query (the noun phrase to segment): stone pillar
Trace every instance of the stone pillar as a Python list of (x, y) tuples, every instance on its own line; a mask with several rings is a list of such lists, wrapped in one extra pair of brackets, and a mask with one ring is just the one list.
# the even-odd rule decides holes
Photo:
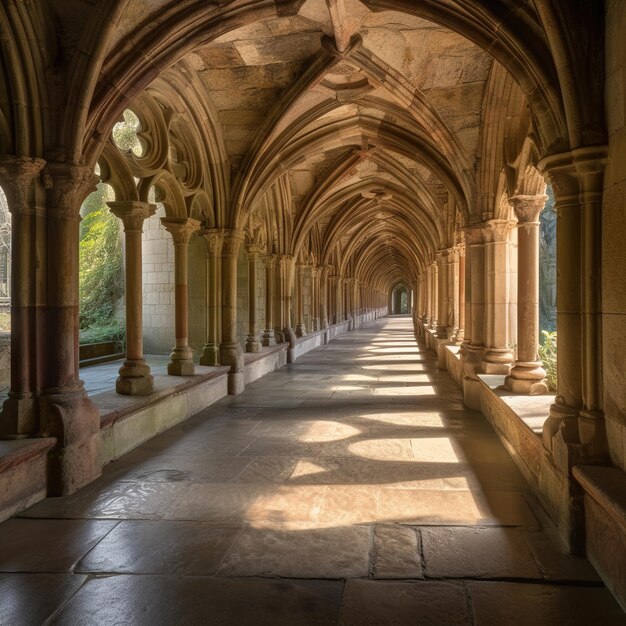
[(57, 438), (57, 446), (48, 456), (48, 495), (68, 495), (101, 475), (101, 447), (99, 411), (88, 397), (79, 376), (79, 229), (81, 204), (90, 192), (94, 191), (97, 180), (90, 167), (48, 162), (43, 172), (44, 184), (47, 190), (46, 231), (45, 241), (38, 241), (44, 251), (45, 283), (47, 299), (40, 324), (38, 375), (43, 390), (40, 396), (40, 436)]
[(222, 248), (222, 342), (220, 346), (221, 364), (230, 366), (230, 371), (228, 377), (228, 394), (235, 395), (240, 393), (245, 389), (243, 352), (237, 336), (237, 262), (239, 250), (243, 240), (243, 234), (237, 230), (225, 230)]
[(312, 326), (314, 331), (317, 331), (321, 330), (320, 316), (321, 308), (320, 298), (321, 294), (320, 278), (321, 268), (315, 265), (311, 270), (311, 290)]
[(289, 343), (292, 349), (295, 345), (296, 337), (292, 323), (292, 313), (291, 309), (292, 301), (292, 294), (295, 270), (295, 260), (293, 256), (289, 255), (281, 255), (278, 260), (279, 279), (282, 314), (282, 331), (285, 342)]
[(517, 196), (510, 199), (518, 221), (518, 291), (517, 314), (517, 360), (504, 385), (513, 392), (531, 395), (547, 393), (548, 389), (545, 383), (545, 372), (538, 358), (539, 320), (539, 216), (545, 205), (548, 196)]
[(602, 352), (600, 342), (601, 278), (600, 235), (603, 176), (606, 157), (606, 147), (579, 148), (569, 153), (553, 155), (544, 159), (539, 165), (549, 178), (553, 186), (557, 216), (557, 330), (558, 334), (557, 395), (543, 430), (543, 444), (552, 454), (555, 463), (563, 473), (568, 473), (576, 463), (603, 463), (608, 459), (606, 433), (601, 398)]
[(304, 274), (307, 267), (305, 264), (296, 264), (296, 270), (295, 293), (296, 299), (296, 318), (297, 316), (295, 333), (297, 337), (303, 337), (307, 335), (306, 324), (304, 318)]
[(329, 312), (328, 303), (328, 275), (330, 271), (330, 265), (322, 265), (320, 268), (320, 324), (321, 330), (326, 330), (328, 327), (328, 316)]
[(205, 299), (207, 313), (206, 340), (200, 360), (200, 365), (211, 366), (216, 366), (220, 363), (219, 354), (219, 314), (221, 302), (220, 293), (221, 275), (221, 255), (223, 236), (223, 230), (214, 229), (204, 229), (200, 233), (205, 240), (207, 249), (206, 264), (206, 276)]
[(432, 287), (431, 266), (426, 266), (424, 273), (424, 278), (422, 286), (424, 293), (423, 303), (424, 307), (422, 321), (425, 327), (429, 327), (431, 319), (431, 312), (432, 308), (431, 304), (432, 292)]
[(262, 343), (259, 340), (257, 328), (257, 265), (262, 249), (257, 245), (250, 245), (247, 250), (248, 256), (248, 300), (249, 324), (248, 335), (246, 341), (246, 352), (251, 353), (256, 353), (260, 352)]
[(431, 295), (431, 303), (430, 326), (430, 330), (436, 330), (438, 319), (438, 286), (439, 282), (438, 275), (438, 266), (436, 262), (431, 264), (430, 280), (431, 278), (431, 287), (430, 291)]
[(41, 305), (40, 294), (44, 293), (41, 268), (45, 267), (45, 248), (42, 244), (45, 239), (45, 198), (40, 176), (46, 161), (22, 157), (1, 157), (0, 162), (0, 182), (6, 194), (11, 217), (11, 252), (12, 258), (11, 291), (11, 378), (8, 399), (4, 402), (0, 416), (0, 439), (24, 438), (35, 435), (39, 427), (37, 400), (39, 385), (37, 369), (37, 326), (38, 313)]
[(448, 287), (447, 272), (447, 253), (444, 249), (437, 252), (438, 284), (438, 303), (437, 326), (437, 337), (441, 339), (448, 339), (448, 300), (447, 291)]
[(274, 333), (274, 322), (273, 318), (274, 302), (274, 291), (275, 287), (274, 272), (275, 257), (272, 255), (266, 255), (265, 260), (266, 300), (265, 298), (266, 308), (266, 327), (263, 334), (262, 341), (262, 346), (270, 347), (276, 345), (276, 339)]
[(170, 355), (170, 361), (168, 365), (168, 374), (175, 376), (189, 376), (194, 374), (193, 352), (188, 343), (188, 249), (189, 241), (193, 232), (200, 228), (200, 221), (189, 218), (160, 218), (164, 228), (171, 234), (175, 249), (175, 345)]
[(514, 353), (509, 345), (510, 338), (508, 330), (509, 312), (509, 296), (508, 239), (509, 233), (515, 222), (508, 220), (491, 220), (486, 222), (483, 234), (486, 239), (485, 245), (486, 279), (485, 303), (486, 323), (486, 348), (483, 354), (481, 369), (483, 373), (492, 374), (509, 374)]
[(448, 250), (448, 309), (448, 336), (450, 340), (456, 342), (458, 337), (456, 337), (459, 327), (459, 247), (455, 246)]
[(119, 371), (119, 376), (116, 382), (116, 392), (125, 395), (147, 395), (153, 391), (153, 377), (143, 355), (142, 314), (142, 231), (144, 221), (156, 213), (156, 205), (148, 203), (127, 201), (107, 203), (112, 213), (122, 221), (125, 234), (125, 296), (126, 318), (126, 358)]
[(456, 343), (462, 343), (465, 338), (466, 304), (466, 255), (465, 244), (462, 244), (459, 248), (458, 281), (458, 294), (457, 298), (458, 302), (458, 328), (454, 339)]

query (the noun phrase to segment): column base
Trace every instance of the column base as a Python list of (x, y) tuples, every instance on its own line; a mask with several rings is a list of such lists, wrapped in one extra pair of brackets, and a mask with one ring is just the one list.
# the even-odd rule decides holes
[(298, 323), (296, 326), (295, 332), (295, 336), (299, 338), (307, 336), (307, 333), (306, 328), (304, 323)]
[(481, 372), (486, 374), (509, 375), (511, 370), (511, 366), (513, 359), (513, 353), (507, 348), (487, 348), (483, 355), (483, 360), (481, 366)]
[(142, 358), (141, 360), (125, 360), (119, 371), (119, 376), (116, 382), (116, 393), (123, 395), (149, 395), (153, 390), (153, 378), (150, 372), (150, 368)]
[(263, 334), (261, 342), (263, 346), (267, 347), (271, 347), (276, 345), (276, 338), (274, 334), (274, 331), (270, 329), (266, 329)]
[(439, 324), (436, 328), (436, 335), (438, 339), (447, 339), (448, 337), (448, 328), (445, 326), (439, 326)]
[(511, 371), (510, 375), (506, 378), (504, 386), (512, 392), (529, 395), (540, 395), (548, 393), (548, 388), (545, 382), (545, 371), (539, 362), (517, 362)]
[(57, 437), (57, 446), (48, 454), (48, 496), (63, 496), (71, 494), (100, 476), (102, 467), (101, 454), (100, 420), (99, 411), (86, 394), (81, 384), (79, 388), (63, 393), (46, 393), (40, 397), (41, 421), (41, 437)]
[(248, 353), (257, 353), (261, 351), (262, 345), (255, 335), (248, 335), (246, 342), (245, 351)]
[(193, 351), (187, 346), (183, 347), (174, 347), (170, 356), (171, 359), (167, 367), (168, 375), (177, 376), (190, 376), (195, 374), (195, 366), (193, 360)]
[(245, 377), (244, 372), (238, 372), (234, 373), (228, 373), (228, 395), (237, 395), (241, 393), (245, 390)]
[(283, 333), (285, 341), (289, 343), (292, 348), (295, 345), (296, 341), (296, 335), (291, 327), (286, 327), (283, 329)]
[(199, 364), (205, 366), (215, 366), (219, 365), (219, 346), (216, 344), (205, 344), (202, 354), (199, 361)]
[(0, 439), (18, 439), (27, 438), (34, 435), (38, 430), (36, 410), (36, 399), (33, 394), (19, 393), (9, 391), (8, 398), (4, 401), (0, 415)]
[(320, 330), (320, 321), (318, 318), (314, 318), (312, 321), (312, 329), (315, 333), (316, 332)]
[(285, 343), (286, 339), (284, 334), (282, 330), (278, 329), (274, 329), (274, 333), (275, 341), (278, 344)]

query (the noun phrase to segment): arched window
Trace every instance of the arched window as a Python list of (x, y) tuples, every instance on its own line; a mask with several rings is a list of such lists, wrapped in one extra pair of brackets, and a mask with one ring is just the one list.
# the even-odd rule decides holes
[(10, 312), (9, 308), (11, 296), (11, 217), (6, 196), (2, 188), (0, 186), (0, 330), (10, 330)]

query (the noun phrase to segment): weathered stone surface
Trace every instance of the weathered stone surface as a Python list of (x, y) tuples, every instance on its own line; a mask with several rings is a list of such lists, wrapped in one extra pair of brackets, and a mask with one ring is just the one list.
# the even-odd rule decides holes
[(420, 536), (415, 529), (401, 526), (376, 525), (374, 532), (374, 553), (373, 574), (375, 578), (387, 579), (402, 578), (422, 578), (421, 542)]

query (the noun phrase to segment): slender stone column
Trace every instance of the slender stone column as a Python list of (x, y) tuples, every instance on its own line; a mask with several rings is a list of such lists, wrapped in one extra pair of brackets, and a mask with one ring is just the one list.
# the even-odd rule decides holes
[(436, 330), (438, 322), (438, 317), (439, 313), (438, 306), (439, 302), (438, 291), (439, 280), (438, 277), (438, 266), (436, 262), (431, 264), (431, 271), (430, 275), (431, 281), (431, 304), (430, 327), (431, 330)]
[(465, 245), (464, 243), (459, 247), (458, 284), (458, 327), (455, 338), (455, 343), (462, 343), (465, 338), (466, 304), (466, 254)]
[(322, 330), (327, 330), (329, 323), (329, 274), (331, 266), (327, 265), (323, 265), (320, 269), (320, 322)]
[(218, 302), (220, 293), (221, 253), (223, 237), (223, 230), (213, 228), (200, 231), (201, 236), (205, 239), (207, 251), (206, 260), (206, 285), (205, 289), (206, 319), (206, 341), (199, 363), (206, 366), (217, 366), (219, 362), (219, 315), (220, 303)]
[(459, 327), (459, 246), (454, 246), (448, 250), (448, 309), (448, 336), (450, 340), (456, 342), (458, 337), (456, 337)]
[(575, 463), (604, 463), (608, 457), (601, 393), (602, 352), (600, 344), (601, 265), (600, 248), (601, 243), (600, 230), (603, 176), (606, 157), (606, 147), (579, 148), (569, 153), (553, 155), (540, 162), (539, 167), (547, 174), (553, 187), (557, 214), (557, 328), (558, 334), (557, 395), (543, 430), (543, 444), (552, 453), (555, 464), (567, 474)]
[(46, 251), (34, 243), (45, 238), (45, 228), (44, 191), (39, 178), (46, 161), (22, 157), (1, 157), (0, 162), (0, 182), (6, 195), (11, 216), (11, 255), (12, 261), (11, 288), (11, 378), (8, 399), (4, 402), (0, 416), (0, 439), (23, 438), (34, 435), (39, 427), (37, 400), (38, 392), (37, 359), (37, 322), (40, 305), (39, 296), (40, 291), (42, 258)]
[(44, 185), (47, 189), (46, 236), (38, 242), (44, 256), (46, 303), (40, 322), (38, 365), (38, 377), (43, 391), (40, 397), (40, 436), (57, 438), (57, 446), (48, 456), (48, 495), (68, 495), (94, 479), (101, 474), (100, 412), (88, 397), (79, 376), (79, 352), (78, 347), (79, 325), (79, 237), (80, 207), (87, 195), (94, 190), (98, 179), (88, 166), (74, 166), (63, 163), (48, 163), (43, 172)]
[(321, 330), (320, 317), (321, 304), (320, 303), (320, 293), (321, 289), (320, 284), (320, 277), (321, 269), (317, 266), (311, 267), (311, 290), (312, 326), (314, 331), (318, 331)]
[(432, 279), (431, 274), (432, 270), (430, 265), (425, 267), (423, 285), (424, 296), (423, 300), (424, 308), (422, 319), (422, 323), (428, 328), (430, 324), (432, 305), (431, 307), (432, 289)]
[(257, 328), (257, 266), (262, 250), (259, 245), (250, 245), (247, 250), (248, 256), (248, 300), (249, 324), (248, 335), (246, 341), (246, 352), (251, 353), (256, 353), (260, 352), (262, 343), (259, 340)]
[(517, 361), (505, 383), (506, 387), (514, 392), (532, 395), (547, 393), (548, 389), (545, 383), (545, 372), (538, 358), (539, 316), (539, 216), (545, 205), (548, 196), (517, 196), (510, 199), (518, 221), (518, 292), (517, 315)]
[(262, 345), (267, 347), (276, 346), (276, 339), (274, 333), (274, 329), (273, 312), (274, 308), (273, 304), (275, 283), (274, 274), (275, 257), (271, 255), (266, 255), (265, 260), (266, 299), (265, 297), (266, 312), (265, 318), (266, 326), (262, 339)]
[(142, 231), (144, 221), (156, 213), (156, 205), (147, 202), (113, 202), (107, 203), (112, 213), (122, 221), (125, 234), (125, 257), (126, 261), (125, 274), (126, 338), (126, 358), (119, 371), (119, 376), (116, 382), (116, 392), (125, 395), (147, 395), (153, 391), (153, 377), (143, 355), (142, 316)]
[(485, 223), (483, 234), (486, 238), (485, 248), (486, 264), (486, 346), (481, 367), (482, 373), (495, 374), (509, 374), (513, 357), (513, 353), (509, 344), (508, 322), (509, 318), (509, 298), (508, 235), (515, 222), (507, 220), (491, 220)]
[(289, 255), (281, 255), (278, 260), (280, 281), (280, 290), (282, 313), (282, 331), (285, 342), (288, 342), (292, 348), (295, 346), (296, 338), (292, 323), (292, 297), (295, 269), (295, 260), (293, 256)]
[(303, 337), (307, 335), (306, 326), (304, 319), (304, 287), (303, 289), (304, 276), (307, 266), (304, 264), (296, 264), (296, 279), (295, 283), (296, 299), (296, 318), (297, 316), (295, 333), (297, 337)]
[(441, 339), (448, 339), (448, 299), (447, 294), (448, 284), (447, 275), (448, 271), (447, 254), (446, 250), (439, 250), (437, 254), (438, 280), (438, 304), (437, 327), (437, 337)]
[(222, 285), (223, 289), (222, 304), (222, 342), (220, 346), (221, 364), (230, 366), (230, 371), (228, 377), (228, 394), (235, 395), (240, 393), (245, 389), (243, 352), (237, 336), (237, 262), (239, 250), (244, 238), (242, 232), (237, 230), (225, 230), (222, 248)]
[(189, 376), (194, 374), (193, 352), (188, 343), (188, 249), (189, 241), (193, 232), (200, 228), (200, 221), (189, 218), (161, 218), (161, 222), (166, 230), (171, 234), (174, 243), (175, 253), (175, 345), (170, 355), (170, 361), (168, 365), (168, 374), (176, 376)]

